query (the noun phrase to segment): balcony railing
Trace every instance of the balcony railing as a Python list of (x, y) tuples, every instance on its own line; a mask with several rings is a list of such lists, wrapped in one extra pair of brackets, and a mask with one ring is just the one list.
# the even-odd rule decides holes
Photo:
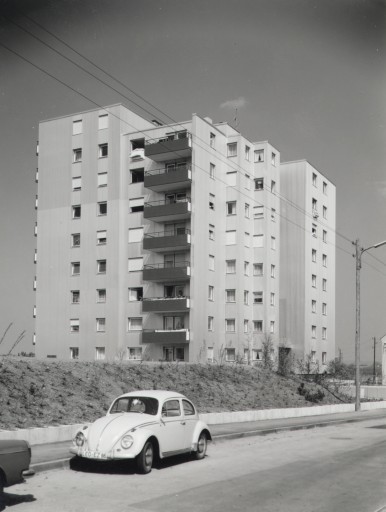
[(189, 249), (191, 240), (190, 229), (178, 228), (177, 229), (145, 234), (143, 240), (143, 248), (146, 250), (150, 250), (156, 252), (174, 252), (177, 250)]
[(173, 230), (159, 231), (161, 232), (148, 233), (144, 234), (144, 238), (156, 238), (169, 237), (173, 237), (188, 234), (190, 235), (190, 229), (178, 228)]
[(149, 170), (145, 172), (145, 177), (147, 176), (151, 176), (168, 174), (172, 174), (181, 171), (186, 171), (191, 170), (191, 166), (190, 164), (186, 164), (180, 165), (176, 164), (176, 166), (171, 168), (172, 167), (164, 168), (160, 168), (152, 170)]
[(162, 329), (144, 329), (142, 332), (142, 342), (145, 343), (181, 343), (188, 343), (190, 339), (190, 333), (189, 329), (164, 330)]
[(179, 198), (173, 199), (161, 200), (148, 202), (144, 203), (145, 208), (146, 207), (155, 207), (167, 205), (173, 205), (179, 203), (190, 203), (190, 197)]
[(154, 219), (159, 222), (163, 222), (172, 220), (189, 218), (191, 211), (191, 203), (189, 197), (183, 197), (185, 198), (168, 199), (149, 202), (144, 204), (144, 218), (149, 219)]
[(186, 158), (191, 152), (192, 141), (191, 134), (186, 131), (181, 131), (169, 134), (157, 139), (147, 140), (145, 143), (145, 156), (157, 161), (169, 160), (176, 157)]
[(163, 269), (168, 268), (166, 269), (181, 268), (186, 268), (190, 266), (190, 262), (184, 261), (180, 261), (182, 262), (166, 263), (160, 263), (148, 264), (144, 265), (143, 269)]
[(160, 282), (165, 281), (188, 280), (190, 277), (190, 263), (185, 261), (184, 262), (149, 264), (145, 265), (143, 269), (143, 280), (149, 281)]
[(185, 311), (189, 310), (190, 306), (190, 301), (189, 297), (181, 296), (183, 297), (161, 297), (143, 298), (142, 307), (142, 312), (164, 312)]

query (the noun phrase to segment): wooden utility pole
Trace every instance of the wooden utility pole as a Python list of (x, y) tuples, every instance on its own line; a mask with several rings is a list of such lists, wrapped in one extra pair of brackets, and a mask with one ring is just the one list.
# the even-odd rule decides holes
[(373, 337), (373, 348), (374, 352), (373, 367), (373, 384), (375, 384), (376, 378), (376, 337)]
[(355, 347), (355, 385), (356, 389), (355, 404), (355, 410), (360, 412), (360, 280), (361, 258), (362, 251), (359, 244), (359, 239), (356, 240), (354, 244), (356, 249), (355, 258), (356, 256), (356, 324)]

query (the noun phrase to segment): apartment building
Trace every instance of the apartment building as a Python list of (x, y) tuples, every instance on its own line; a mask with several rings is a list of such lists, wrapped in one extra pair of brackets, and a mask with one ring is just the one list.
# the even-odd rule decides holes
[[(269, 338), (278, 349), (281, 338), (279, 300), (282, 272), (280, 258), (283, 237), (281, 233), (281, 168), (279, 151), (267, 142), (251, 142), (226, 123), (217, 123), (194, 114), (189, 121), (166, 125), (143, 119), (120, 104), (40, 123), (36, 273), (36, 356), (43, 358), (94, 360), (111, 360), (117, 357), (130, 360), (146, 360), (257, 362), (261, 359), (263, 342)], [(286, 333), (285, 339), (295, 347), (293, 336)]]
[(280, 308), (280, 334), (282, 344), (291, 348), (299, 359), (308, 354), (312, 363), (318, 364), (321, 372), (329, 361), (335, 357), (335, 255), (336, 193), (335, 186), (308, 162), (303, 160), (294, 162), (281, 163), (281, 180), (282, 204), (281, 233), (282, 249), (280, 261), (281, 273)]

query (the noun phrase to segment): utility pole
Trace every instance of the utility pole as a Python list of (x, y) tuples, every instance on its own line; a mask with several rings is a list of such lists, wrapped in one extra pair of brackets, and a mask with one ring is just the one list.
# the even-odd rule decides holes
[(376, 378), (376, 337), (373, 337), (373, 347), (374, 351), (373, 368), (373, 384), (375, 384)]

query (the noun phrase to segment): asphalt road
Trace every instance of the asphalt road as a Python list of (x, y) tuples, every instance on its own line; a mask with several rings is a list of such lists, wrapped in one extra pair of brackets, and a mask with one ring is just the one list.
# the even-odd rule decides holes
[(286, 431), (260, 436), (215, 442), (209, 447), (208, 456), (202, 461), (193, 461), (189, 458), (176, 458), (160, 465), (144, 476), (136, 474), (133, 465), (90, 465), (38, 473), (25, 483), (12, 487), (6, 497), (10, 512), (82, 511), (171, 512), (237, 511), (250, 512), (376, 512), (386, 511), (386, 432), (384, 418), (304, 430)]

